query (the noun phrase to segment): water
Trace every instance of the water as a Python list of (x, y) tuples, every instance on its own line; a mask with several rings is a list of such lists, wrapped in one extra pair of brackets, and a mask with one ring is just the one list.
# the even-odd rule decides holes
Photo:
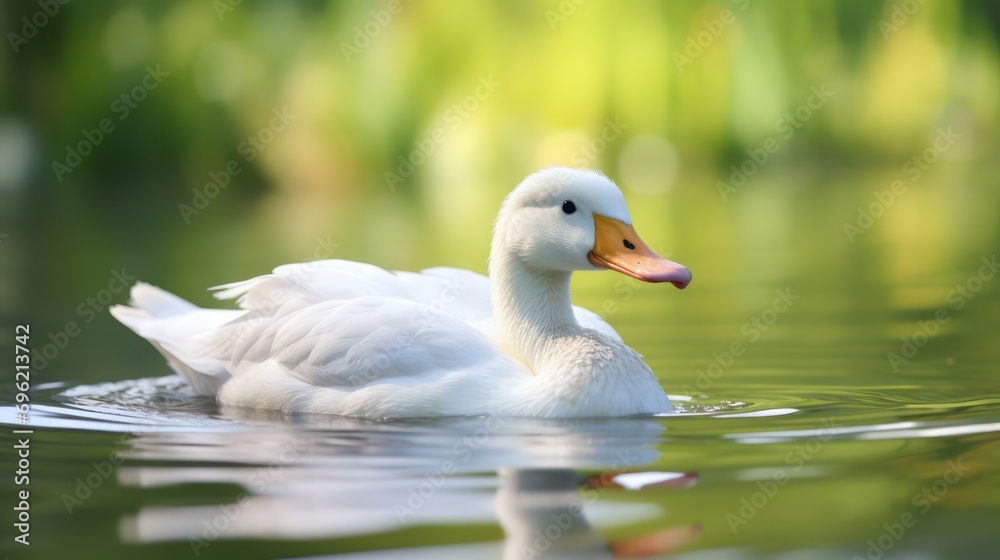
[[(175, 376), (77, 388), (61, 394), (55, 386), (39, 392), (32, 414), (33, 438), (33, 545), (55, 557), (73, 557), (78, 550), (105, 551), (125, 557), (307, 557), (351, 553), (348, 558), (518, 558), (544, 548), (549, 557), (608, 558), (610, 549), (672, 552), (698, 559), (703, 549), (720, 558), (764, 557), (787, 550), (807, 551), (810, 557), (847, 558), (866, 551), (865, 540), (882, 538), (896, 553), (921, 551), (920, 558), (984, 557), (997, 543), (989, 532), (997, 517), (995, 475), (998, 398), (924, 406), (861, 394), (884, 409), (876, 414), (870, 406), (783, 401), (782, 405), (678, 403), (684, 412), (674, 417), (569, 421), (473, 418), (384, 423), (228, 409), (190, 394)], [(891, 533), (909, 513), (915, 524), (901, 533)]]
[[(570, 421), (470, 418), (385, 423), (232, 409), (190, 394), (150, 348), (100, 310), (89, 323), (76, 305), (108, 288), (117, 267), (209, 305), (200, 288), (262, 272), (275, 263), (309, 258), (317, 230), (340, 242), (334, 255), (405, 269), (444, 263), (483, 270), (488, 233), (485, 222), (463, 239), (446, 237), (449, 228), (430, 207), (395, 252), (351, 243), (360, 228), (371, 233), (399, 217), (399, 207), (317, 227), (307, 219), (288, 232), (257, 214), (93, 246), (87, 262), (31, 260), (32, 253), (53, 254), (72, 243), (69, 233), (54, 232), (19, 245), (15, 235), (3, 246), (27, 272), (17, 287), (16, 321), (30, 321), (37, 351), (72, 320), (82, 329), (34, 378), (31, 417), (31, 558), (531, 558), (603, 558), (645, 555), (685, 558), (996, 558), (1000, 512), (1000, 392), (996, 320), (1000, 306), (996, 280), (979, 274), (997, 248), (996, 192), (930, 180), (851, 244), (841, 228), (886, 180), (882, 173), (830, 179), (829, 187), (808, 192), (774, 178), (774, 188), (738, 193), (741, 198), (723, 205), (709, 189), (672, 192), (666, 202), (628, 192), (639, 234), (695, 272), (689, 290), (633, 283), (607, 272), (574, 279), (574, 301), (605, 312), (627, 342), (643, 354), (680, 411), (669, 417)], [(10, 558), (27, 558), (26, 549), (4, 540)], [(251, 230), (265, 228), (249, 241), (227, 232)], [(78, 225), (111, 236), (118, 226)], [(0, 422), (16, 424), (11, 406), (3, 406)], [(16, 502), (7, 482), (3, 507)], [(14, 445), (5, 428), (3, 447)]]

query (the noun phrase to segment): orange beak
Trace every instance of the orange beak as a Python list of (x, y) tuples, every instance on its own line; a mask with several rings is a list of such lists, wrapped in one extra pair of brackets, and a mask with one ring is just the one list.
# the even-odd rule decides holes
[(595, 214), (595, 244), (593, 249), (588, 255), (590, 262), (596, 266), (616, 271), (646, 282), (670, 282), (679, 289), (684, 289), (692, 279), (691, 273), (686, 267), (657, 255), (638, 236), (633, 226), (620, 221)]

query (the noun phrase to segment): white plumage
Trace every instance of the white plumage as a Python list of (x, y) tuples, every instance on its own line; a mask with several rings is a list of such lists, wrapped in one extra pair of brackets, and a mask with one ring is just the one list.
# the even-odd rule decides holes
[[(133, 286), (131, 307), (114, 306), (111, 314), (164, 353), (172, 368), (190, 381), (199, 394), (216, 395), (221, 403), (238, 406), (380, 418), (486, 414), (546, 417), (616, 416), (670, 411), (669, 401), (648, 367), (597, 314), (569, 304), (569, 277), (572, 271), (611, 268), (647, 281), (670, 281), (683, 288), (691, 278), (686, 269), (652, 254), (638, 238), (617, 240), (634, 234), (620, 190), (601, 174), (555, 167), (529, 176), (505, 201), (495, 228), (490, 264), (490, 278), (458, 268), (431, 268), (420, 273), (390, 272), (371, 265), (337, 259), (282, 266), (267, 275), (214, 288), (219, 299), (236, 299), (240, 310), (203, 309), (144, 282)], [(601, 249), (601, 238), (613, 239), (615, 247), (639, 244), (638, 248), (615, 250)]]

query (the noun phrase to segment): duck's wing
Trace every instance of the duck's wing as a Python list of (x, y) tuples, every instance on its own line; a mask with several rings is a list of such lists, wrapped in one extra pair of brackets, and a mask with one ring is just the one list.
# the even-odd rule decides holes
[(229, 375), (218, 359), (203, 350), (201, 340), (208, 338), (222, 326), (240, 317), (244, 312), (237, 310), (203, 309), (175, 295), (143, 282), (137, 282), (131, 289), (130, 306), (114, 305), (109, 310), (113, 316), (136, 333), (147, 340), (164, 355), (172, 369), (189, 380), (196, 392), (205, 395), (215, 395), (219, 388), (229, 379)]
[(415, 416), (445, 412), (450, 414), (481, 413), (477, 405), (504, 393), (504, 385), (521, 383), (534, 378), (528, 368), (502, 350), (488, 337), (458, 317), (427, 304), (392, 297), (368, 296), (359, 298), (312, 303), (299, 298), (267, 310), (251, 311), (220, 329), (207, 344), (232, 377), (220, 394), (220, 400), (227, 404), (365, 416)]
[(468, 321), (483, 321), (491, 317), (489, 282), (485, 276), (466, 270), (445, 267), (431, 268), (418, 273), (408, 272), (391, 272), (373, 265), (343, 260), (319, 260), (304, 263), (284, 265), (277, 268), (270, 274), (213, 288), (217, 299), (236, 299), (239, 306), (249, 310), (269, 309), (294, 300), (316, 303), (334, 300), (346, 300), (369, 296), (391, 297), (427, 304)]
[[(238, 306), (248, 310), (266, 310), (294, 300), (315, 303), (334, 300), (346, 300), (369, 296), (391, 297), (422, 303), (466, 321), (488, 336), (495, 337), (491, 306), (489, 279), (485, 276), (468, 270), (446, 267), (429, 268), (419, 272), (391, 272), (373, 265), (345, 260), (318, 260), (309, 262), (279, 266), (270, 274), (213, 288), (217, 299), (236, 299)], [(574, 306), (574, 312), (579, 324), (620, 340), (618, 333), (599, 315), (582, 307)]]
[(132, 290), (132, 307), (114, 306), (111, 313), (163, 353), (173, 369), (190, 381), (199, 394), (217, 395), (223, 403), (252, 407), (367, 416), (408, 416), (482, 413), (482, 402), (493, 402), (534, 377), (527, 367), (498, 347), (489, 334), (438, 306), (395, 297), (377, 296), (314, 302), (302, 297), (259, 309), (235, 310), (203, 309), (155, 287), (139, 282)]

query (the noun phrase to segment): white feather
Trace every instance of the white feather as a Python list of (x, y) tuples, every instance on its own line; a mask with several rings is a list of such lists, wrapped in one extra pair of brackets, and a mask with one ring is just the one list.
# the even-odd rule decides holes
[[(131, 307), (115, 306), (111, 314), (165, 354), (171, 366), (203, 394), (216, 394), (221, 403), (238, 406), (383, 418), (491, 414), (550, 417), (623, 415), (669, 411), (671, 405), (648, 368), (599, 315), (569, 304), (568, 283), (572, 269), (593, 269), (585, 255), (594, 244), (594, 231), (536, 211), (571, 196), (580, 207), (631, 222), (619, 189), (605, 177), (596, 173), (556, 168), (530, 176), (506, 199), (497, 222), (490, 264), (491, 278), (455, 268), (431, 268), (419, 273), (391, 272), (366, 264), (335, 259), (280, 266), (270, 274), (214, 288), (218, 299), (235, 299), (241, 310), (206, 310), (145, 283), (133, 286)], [(535, 262), (550, 262), (553, 270), (540, 269)]]

